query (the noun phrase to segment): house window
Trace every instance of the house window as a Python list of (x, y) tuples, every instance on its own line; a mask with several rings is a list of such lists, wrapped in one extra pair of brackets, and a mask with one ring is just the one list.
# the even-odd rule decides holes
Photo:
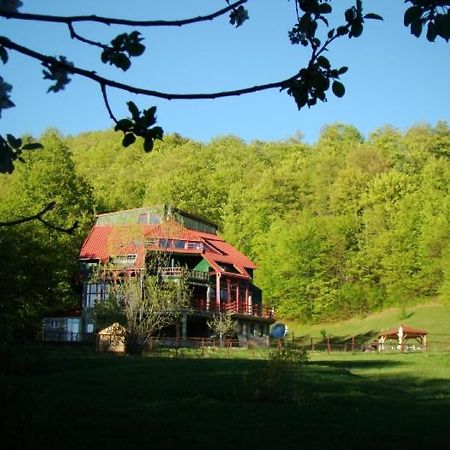
[(83, 307), (87, 308), (91, 308), (95, 306), (96, 301), (102, 301), (106, 300), (108, 296), (107, 293), (107, 285), (104, 283), (88, 283), (85, 287)]
[(175, 240), (175, 248), (178, 249), (184, 249), (185, 247), (185, 243), (186, 245), (185, 241), (181, 240)]
[(234, 265), (226, 263), (219, 263), (219, 267), (224, 271), (230, 273), (240, 273), (236, 268)]
[(199, 242), (187, 242), (186, 244), (186, 248), (189, 249), (193, 249), (202, 251), (203, 249), (203, 243)]
[(171, 239), (161, 238), (159, 241), (159, 247), (162, 248), (172, 248), (174, 244), (174, 241)]
[(144, 213), (146, 214), (139, 214), (138, 219), (138, 224), (148, 224), (148, 214)]
[(161, 219), (159, 215), (155, 214), (150, 214), (150, 223), (153, 224), (157, 224), (161, 223)]
[(58, 321), (56, 320), (50, 320), (48, 323), (50, 328), (54, 328), (52, 329), (58, 328)]

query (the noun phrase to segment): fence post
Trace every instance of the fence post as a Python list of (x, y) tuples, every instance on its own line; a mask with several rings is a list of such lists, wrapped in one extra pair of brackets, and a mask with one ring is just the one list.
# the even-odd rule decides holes
[(331, 351), (331, 346), (330, 337), (327, 337), (327, 353), (330, 353)]

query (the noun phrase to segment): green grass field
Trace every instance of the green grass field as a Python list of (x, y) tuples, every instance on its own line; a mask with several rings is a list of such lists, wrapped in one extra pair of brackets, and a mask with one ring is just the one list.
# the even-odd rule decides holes
[[(213, 354), (206, 358), (194, 357), (128, 357), (93, 353), (89, 348), (46, 345), (17, 356), (16, 363), (0, 375), (0, 440), (2, 448), (45, 449), (55, 448), (98, 449), (225, 449), (246, 448), (269, 449), (378, 449), (383, 448), (410, 449), (436, 446), (447, 448), (450, 404), (450, 353), (383, 354), (367, 353), (311, 354), (307, 365), (289, 373), (289, 378), (267, 379), (267, 363), (262, 354), (236, 353), (241, 357), (226, 359), (227, 353)], [(283, 395), (265, 395), (261, 390), (279, 381)]]

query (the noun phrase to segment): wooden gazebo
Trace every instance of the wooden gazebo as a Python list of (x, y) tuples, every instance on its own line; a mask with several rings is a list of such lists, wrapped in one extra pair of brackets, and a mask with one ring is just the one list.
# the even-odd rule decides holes
[(416, 340), (420, 345), (426, 349), (427, 343), (427, 336), (428, 332), (426, 330), (418, 329), (413, 328), (405, 325), (401, 325), (397, 328), (392, 328), (381, 332), (378, 336), (378, 350), (382, 352), (385, 348), (385, 344), (387, 340), (395, 340), (397, 343), (397, 349), (401, 351), (405, 350), (405, 345), (408, 340)]

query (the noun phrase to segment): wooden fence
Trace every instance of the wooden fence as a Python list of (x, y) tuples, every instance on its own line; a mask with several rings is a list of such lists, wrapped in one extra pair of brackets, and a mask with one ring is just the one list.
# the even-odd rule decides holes
[(326, 337), (312, 337), (308, 336), (296, 337), (292, 335), (285, 338), (285, 342), (291, 342), (308, 350), (314, 352), (367, 352), (411, 352), (428, 351), (433, 352), (446, 351), (450, 351), (450, 334), (428, 334), (426, 346), (420, 342), (415, 340), (408, 341), (401, 346), (395, 341), (387, 341), (381, 348), (376, 339), (370, 340), (362, 340), (360, 336), (354, 336), (343, 338), (330, 336)]
[[(363, 340), (358, 336), (343, 338), (331, 337), (318, 337), (304, 336), (296, 337), (291, 334), (281, 341), (264, 337), (257, 337), (234, 339), (220, 339), (216, 337), (201, 337), (184, 339), (173, 337), (154, 337), (149, 340), (148, 349), (163, 348), (222, 348), (231, 349), (236, 348), (259, 349), (267, 349), (279, 345), (290, 345), (313, 352), (324, 352), (328, 353), (341, 352), (377, 352), (381, 350), (375, 340)], [(409, 341), (401, 347), (394, 341), (385, 343), (382, 352), (411, 352), (428, 351), (433, 352), (450, 351), (450, 334), (429, 334), (426, 346), (414, 341)], [(38, 340), (50, 342), (98, 342), (97, 334), (73, 333), (62, 331), (46, 331), (38, 336)], [(108, 340), (108, 336), (104, 335), (101, 339)], [(111, 342), (117, 337), (112, 335)]]

